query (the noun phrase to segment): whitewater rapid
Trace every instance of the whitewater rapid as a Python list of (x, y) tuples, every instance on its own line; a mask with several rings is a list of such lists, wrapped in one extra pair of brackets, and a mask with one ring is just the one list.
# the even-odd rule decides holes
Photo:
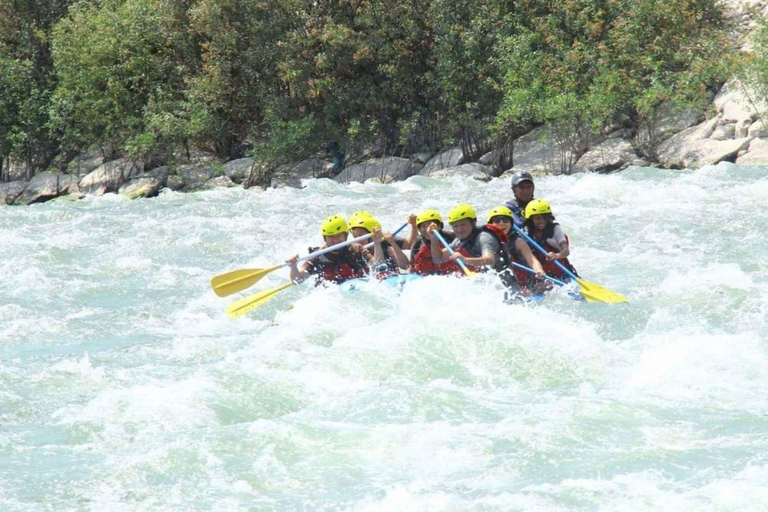
[(350, 295), (304, 283), (282, 292), (266, 304), (234, 322), (224, 315), (233, 300), (285, 283), (287, 268), (272, 272), (247, 291), (228, 298), (217, 298), (208, 285), (213, 275), (240, 268), (269, 267), (321, 243), (318, 226), (327, 215), (369, 210), (391, 231), (404, 222), (408, 213), (434, 207), (445, 214), (459, 202), (472, 203), (481, 215), (512, 197), (508, 181), (434, 180), (418, 177), (390, 185), (308, 181), (304, 189), (255, 190), (225, 189), (131, 201), (115, 195), (0, 209), (0, 510), (217, 510), (510, 511), (768, 510), (768, 240), (768, 168), (720, 164), (695, 171), (634, 168), (612, 175), (582, 174), (536, 178), (536, 197), (547, 199), (572, 243), (572, 261), (584, 279), (629, 297), (629, 304), (574, 303), (560, 292), (537, 304), (505, 306), (495, 279), (428, 278), (407, 285), (402, 294), (381, 285)]

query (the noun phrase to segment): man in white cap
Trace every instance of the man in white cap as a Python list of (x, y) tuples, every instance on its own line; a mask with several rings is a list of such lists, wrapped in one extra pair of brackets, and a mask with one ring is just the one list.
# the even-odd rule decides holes
[(533, 199), (534, 193), (534, 182), (530, 173), (526, 171), (518, 171), (512, 177), (511, 186), (515, 197), (511, 200), (504, 203), (513, 213), (515, 225), (521, 228), (524, 220), (523, 213), (528, 203)]

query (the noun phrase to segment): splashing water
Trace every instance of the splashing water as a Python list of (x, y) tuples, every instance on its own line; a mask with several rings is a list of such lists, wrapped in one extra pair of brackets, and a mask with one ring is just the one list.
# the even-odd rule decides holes
[(585, 279), (627, 296), (630, 304), (574, 303), (560, 292), (533, 306), (504, 306), (494, 279), (427, 278), (407, 285), (402, 294), (381, 285), (350, 295), (305, 284), (288, 289), (245, 317), (231, 322), (223, 312), (229, 301), (285, 283), (287, 269), (272, 272), (244, 294), (221, 300), (208, 285), (211, 276), (237, 268), (268, 267), (321, 242), (318, 228), (324, 216), (369, 210), (391, 231), (404, 222), (408, 213), (434, 207), (445, 213), (458, 202), (471, 202), (481, 215), (512, 197), (507, 179), (484, 182), (414, 178), (390, 186), (309, 181), (306, 188), (261, 191), (230, 189), (133, 201), (114, 196), (0, 209), (0, 510), (479, 510), (764, 510), (768, 501), (768, 278), (764, 230), (768, 225), (768, 168), (722, 164), (693, 172), (634, 167), (619, 174), (546, 177), (537, 180), (536, 196), (547, 199), (572, 242), (572, 261)]

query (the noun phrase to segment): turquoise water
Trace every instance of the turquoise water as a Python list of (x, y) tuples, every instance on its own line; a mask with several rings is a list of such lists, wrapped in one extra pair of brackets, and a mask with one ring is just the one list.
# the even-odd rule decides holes
[(321, 242), (317, 228), (326, 215), (369, 210), (393, 231), (409, 213), (432, 206), (444, 213), (465, 200), (484, 213), (510, 197), (508, 179), (487, 183), (416, 178), (392, 185), (341, 185), (318, 179), (302, 190), (221, 190), (132, 201), (115, 196), (0, 209), (0, 510), (218, 510), (509, 511), (768, 510), (768, 241), (768, 168), (722, 164), (693, 172), (635, 168), (617, 174), (546, 177), (537, 181), (537, 197), (548, 199), (572, 242), (572, 261), (585, 279), (630, 297), (629, 305), (579, 304), (559, 292), (539, 304), (504, 306), (495, 281), (430, 278), (409, 284), (399, 297), (391, 287), (373, 286), (351, 296), (305, 284), (288, 289), (236, 322), (226, 318), (225, 307), (234, 300), (284, 283), (287, 269), (276, 270), (245, 292), (222, 300), (208, 287), (211, 276), (238, 268), (268, 267)]

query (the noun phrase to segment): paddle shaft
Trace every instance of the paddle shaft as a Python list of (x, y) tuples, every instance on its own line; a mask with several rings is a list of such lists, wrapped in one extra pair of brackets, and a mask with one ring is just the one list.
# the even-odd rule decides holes
[[(521, 229), (517, 225), (513, 224), (513, 227), (520, 236), (521, 236), (530, 244), (544, 255), (546, 256), (548, 253), (545, 249), (534, 240)], [(555, 259), (551, 260), (562, 270), (574, 280), (578, 281), (579, 279), (575, 274)]]
[[(524, 265), (520, 264), (516, 262), (511, 262), (512, 265), (528, 272), (532, 274), (536, 274), (536, 271)], [(564, 282), (551, 277), (547, 275), (543, 275), (543, 279), (548, 280), (560, 286), (565, 286), (567, 283)]]
[[(408, 224), (409, 223), (405, 223), (399, 227), (393, 234), (394, 237), (396, 235), (405, 228)], [(370, 249), (374, 244), (375, 243), (371, 242), (365, 245), (366, 250), (367, 249)]]
[[(441, 234), (438, 230), (433, 231), (433, 232), (449, 253), (449, 254), (453, 255), (455, 252)], [(465, 274), (470, 275), (472, 274), (461, 259), (455, 260), (464, 272)]]

